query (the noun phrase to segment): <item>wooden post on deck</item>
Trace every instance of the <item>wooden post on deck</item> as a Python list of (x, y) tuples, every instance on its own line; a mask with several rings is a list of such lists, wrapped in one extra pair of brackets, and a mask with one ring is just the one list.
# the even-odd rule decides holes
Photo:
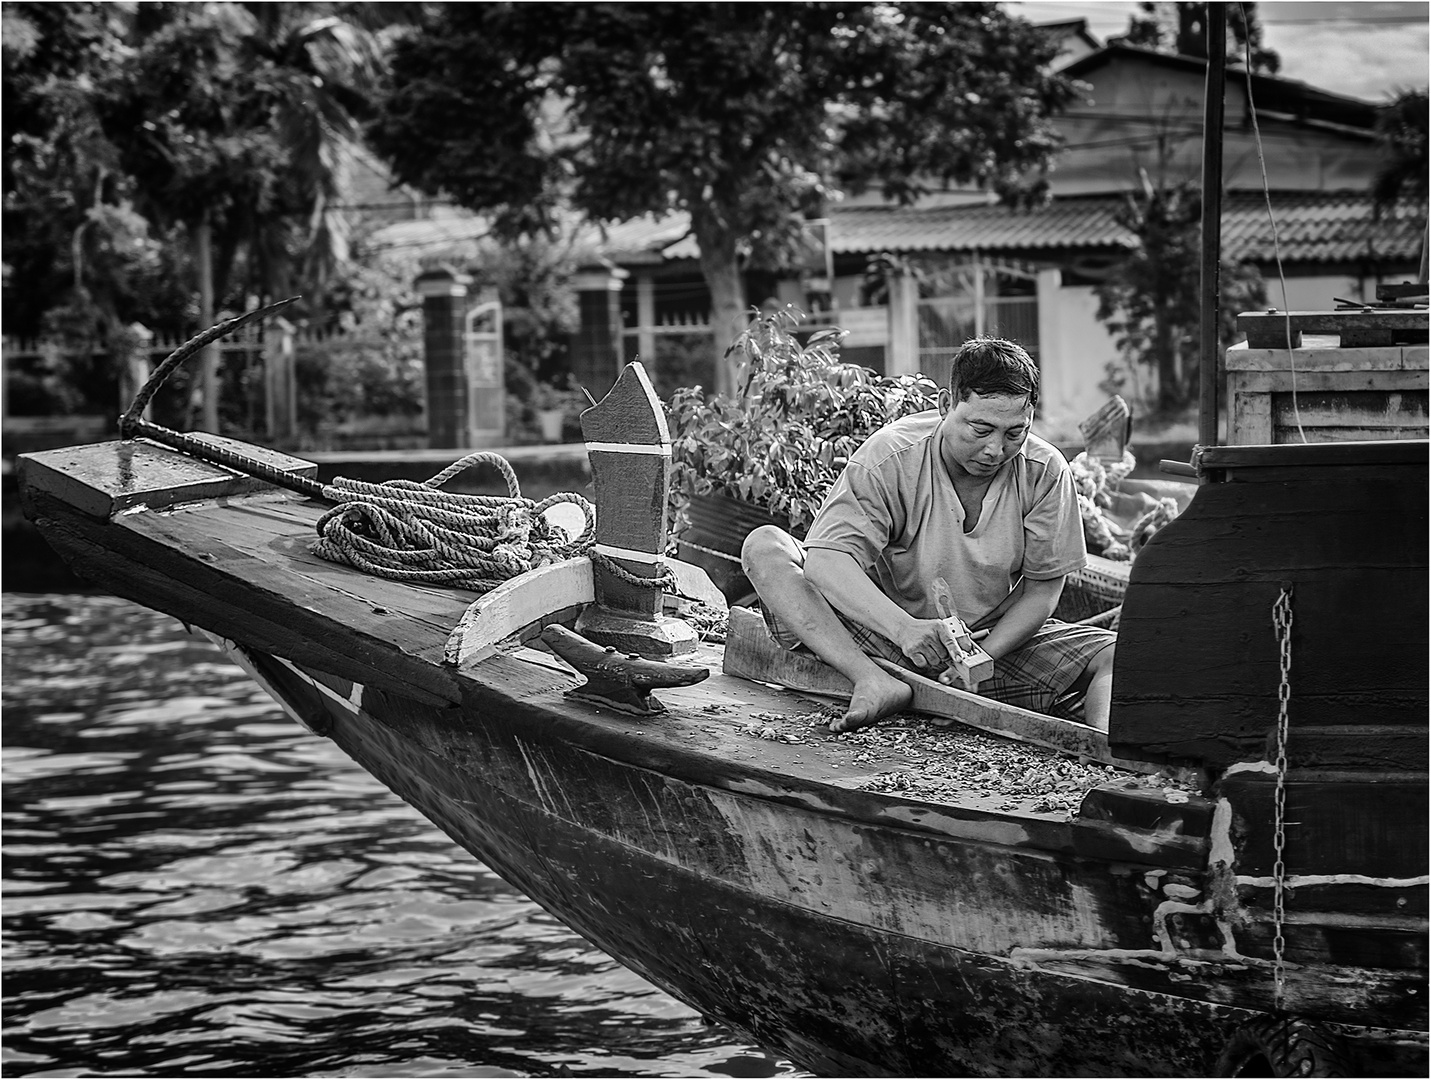
[[(594, 569), (596, 603), (584, 611), (575, 629), (592, 641), (644, 656), (659, 657), (694, 651), (697, 637), (689, 624), (662, 615), (662, 575), (667, 537), (667, 495), (670, 473), (670, 439), (664, 412), (641, 363), (626, 364), (614, 386), (601, 402), (581, 414), (581, 425), (591, 464), (597, 506)], [(650, 579), (650, 584), (636, 584), (611, 569), (608, 560), (637, 579)]]
[(1206, 79), (1203, 127), (1200, 314), (1199, 445), (1216, 446), (1218, 441), (1219, 382), (1218, 364), (1221, 353), (1219, 335), (1220, 273), (1225, 64), (1227, 15), (1224, 3), (1207, 4), (1207, 34), (1209, 58)]

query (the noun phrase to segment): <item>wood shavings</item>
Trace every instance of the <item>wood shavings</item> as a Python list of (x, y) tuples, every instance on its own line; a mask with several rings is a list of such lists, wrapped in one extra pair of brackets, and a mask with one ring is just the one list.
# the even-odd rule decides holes
[(1174, 793), (1184, 799), (1189, 788), (1174, 779), (1157, 776), (1138, 776), (1110, 766), (1073, 760), (1047, 749), (989, 735), (956, 725), (943, 727), (922, 716), (899, 714), (871, 727), (844, 733), (831, 733), (827, 724), (843, 712), (835, 706), (795, 716), (762, 711), (750, 714), (741, 734), (767, 741), (823, 747), (832, 753), (831, 769), (847, 765), (869, 774), (853, 782), (855, 789), (940, 804), (981, 807), (995, 810), (1073, 816), (1089, 790), (1106, 783), (1133, 779), (1140, 787)]
[(725, 644), (728, 624), (728, 612), (700, 602), (691, 602), (683, 607), (680, 617), (694, 629), (699, 640), (713, 644)]

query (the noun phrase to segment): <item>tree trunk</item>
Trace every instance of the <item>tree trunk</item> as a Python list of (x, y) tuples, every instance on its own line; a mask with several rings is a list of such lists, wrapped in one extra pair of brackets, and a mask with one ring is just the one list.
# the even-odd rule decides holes
[(1157, 399), (1161, 408), (1166, 411), (1172, 409), (1176, 406), (1180, 391), (1177, 357), (1174, 342), (1173, 325), (1168, 313), (1162, 312), (1156, 317), (1155, 342), (1158, 370), (1158, 386)]
[(730, 394), (739, 383), (739, 373), (736, 362), (724, 360), (724, 353), (749, 324), (744, 280), (739, 263), (736, 237), (710, 220), (709, 215), (693, 215), (697, 241), (700, 249), (700, 264), (712, 301), (711, 322), (716, 348), (716, 392)]
[[(194, 229), (195, 258), (199, 289), (200, 329), (205, 330), (215, 324), (212, 245), (212, 227), (206, 214)], [(219, 351), (216, 343), (212, 343), (202, 349), (199, 355), (199, 382), (202, 404), (200, 428), (214, 434), (219, 434), (218, 405), (218, 371)]]

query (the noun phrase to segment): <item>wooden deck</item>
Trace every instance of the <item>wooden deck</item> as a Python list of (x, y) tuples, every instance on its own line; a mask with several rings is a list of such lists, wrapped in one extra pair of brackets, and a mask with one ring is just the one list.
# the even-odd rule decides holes
[[(118, 580), (121, 593), (226, 638), (344, 679), (437, 706), (457, 707), (477, 677), (485, 688), (570, 716), (582, 738), (631, 755), (633, 740), (640, 740), (637, 758), (659, 768), (680, 768), (722, 783), (753, 771), (765, 775), (773, 787), (860, 791), (891, 772), (912, 774), (951, 753), (1019, 754), (1025, 771), (1056, 761), (1056, 753), (906, 716), (869, 731), (836, 735), (823, 726), (821, 712), (836, 699), (791, 691), (723, 673), (723, 650), (706, 645), (680, 662), (707, 666), (713, 674), (700, 684), (657, 692), (668, 711), (656, 718), (638, 718), (570, 701), (564, 694), (582, 681), (551, 653), (523, 647), (464, 671), (443, 662), (446, 642), (477, 594), (463, 589), (406, 584), (364, 574), (312, 555), (315, 521), (330, 508), (325, 503), (254, 484), (213, 465), (166, 452), (165, 483), (198, 496), (192, 501), (160, 499), (160, 510), (117, 494), (112, 443), (65, 452), (66, 499), (74, 499), (74, 474), (86, 475), (96, 491), (81, 500), (95, 515), (79, 515), (32, 482), (31, 515), (49, 519), (48, 532), (78, 572), (98, 580)], [(1068, 813), (1033, 810), (1040, 798), (974, 788), (961, 794), (946, 787), (939, 800), (966, 813), (1007, 811), (1052, 824), (1066, 821)], [(25, 462), (34, 482), (46, 458)], [(930, 817), (927, 809), (905, 809), (902, 818)], [(121, 507), (113, 520), (101, 515), (111, 506)], [(1104, 769), (1106, 780), (1132, 775)], [(879, 800), (860, 798), (863, 813)], [(925, 799), (899, 800), (927, 808)]]

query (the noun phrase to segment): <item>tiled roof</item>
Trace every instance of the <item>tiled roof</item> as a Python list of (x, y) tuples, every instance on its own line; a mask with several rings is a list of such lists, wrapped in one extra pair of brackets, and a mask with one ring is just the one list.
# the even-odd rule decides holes
[[(1284, 262), (1302, 261), (1328, 263), (1352, 262), (1372, 256), (1380, 260), (1417, 261), (1425, 234), (1424, 215), (1404, 205), (1374, 222), (1370, 195), (1359, 192), (1274, 192), (1271, 197), (1277, 244)], [(1274, 258), (1273, 230), (1269, 222), (1265, 198), (1261, 193), (1231, 192), (1224, 205), (1222, 236), (1224, 256), (1235, 261), (1272, 262)]]
[(1038, 211), (1018, 211), (1002, 205), (980, 205), (918, 209), (883, 207), (832, 208), (830, 238), (835, 253), (859, 253), (883, 251), (958, 251), (999, 249), (1098, 248), (1128, 248), (1136, 243), (1132, 233), (1115, 221), (1118, 197), (1063, 198)]
[[(831, 212), (831, 242), (836, 253), (943, 251), (1126, 248), (1134, 244), (1133, 234), (1115, 219), (1124, 196), (1104, 195), (1061, 199), (1040, 210), (1020, 212), (1001, 206), (942, 207), (935, 209), (864, 208), (836, 209)], [(1409, 207), (1374, 223), (1370, 197), (1362, 192), (1277, 192), (1271, 196), (1277, 239), (1284, 262), (1351, 262), (1373, 253), (1381, 260), (1417, 260), (1425, 228)], [(1252, 192), (1231, 192), (1224, 201), (1222, 239), (1224, 257), (1237, 261), (1271, 262), (1273, 258), (1273, 227), (1269, 224), (1264, 195)]]
[(641, 255), (654, 256), (658, 259), (695, 258), (699, 254), (693, 240), (687, 240), (691, 248), (690, 254), (675, 254), (672, 249), (680, 247), (690, 228), (689, 214), (676, 212), (659, 218), (648, 216), (607, 226), (599, 246), (605, 257), (619, 263), (643, 261)]

